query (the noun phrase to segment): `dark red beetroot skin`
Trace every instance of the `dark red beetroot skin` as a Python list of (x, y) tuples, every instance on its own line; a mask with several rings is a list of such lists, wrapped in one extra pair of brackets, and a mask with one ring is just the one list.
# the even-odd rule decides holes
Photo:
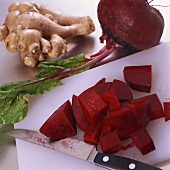
[(114, 79), (110, 88), (114, 88), (117, 96), (119, 100), (121, 103), (124, 102), (129, 101), (133, 99), (133, 96), (130, 88), (127, 84), (122, 81), (115, 79)]
[(106, 82), (106, 78), (103, 78), (99, 80), (95, 85), (102, 83), (105, 83)]
[(150, 65), (143, 65), (141, 66), (128, 66), (124, 67), (123, 74), (124, 72), (124, 78), (126, 82), (129, 86), (130, 87), (134, 90), (137, 90), (138, 91), (150, 93), (152, 81), (152, 76), (151, 72), (152, 70), (152, 66)]
[(40, 130), (41, 133), (48, 137), (55, 139), (60, 139), (76, 135), (77, 133), (77, 131), (76, 122), (72, 112), (72, 108), (70, 102), (71, 101), (67, 101), (57, 109), (47, 120), (41, 127)]
[(110, 38), (115, 37), (118, 42), (118, 44), (125, 44), (135, 48), (135, 49), (139, 50), (143, 50), (154, 46), (158, 44), (160, 40), (164, 27), (164, 22), (163, 18), (161, 14), (158, 10), (153, 7), (149, 5), (149, 3), (144, 0), (100, 0), (99, 4), (98, 5), (98, 18), (102, 28), (104, 34), (107, 34)]
[(112, 82), (104, 82), (102, 83), (98, 83), (91, 88), (94, 90), (101, 98), (103, 94), (103, 93), (107, 92), (110, 88), (112, 84)]
[(89, 124), (88, 120), (86, 118), (83, 113), (79, 100), (79, 98), (75, 95), (73, 95), (72, 100), (72, 107), (73, 113), (77, 123), (78, 127), (83, 131), (85, 131), (87, 128)]
[(170, 119), (170, 102), (165, 102), (163, 103), (164, 107), (165, 117), (165, 121), (169, 121)]
[(155, 146), (152, 139), (146, 130), (147, 129), (141, 128), (143, 129), (140, 129), (137, 131), (131, 134), (131, 137), (133, 142), (142, 154), (145, 155), (154, 150), (155, 150)]

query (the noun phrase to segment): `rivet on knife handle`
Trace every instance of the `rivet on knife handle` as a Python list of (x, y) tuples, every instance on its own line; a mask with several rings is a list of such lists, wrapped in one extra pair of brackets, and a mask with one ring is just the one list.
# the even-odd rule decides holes
[(106, 168), (118, 170), (161, 170), (161, 169), (144, 163), (134, 160), (127, 158), (114, 155), (101, 153), (97, 153), (96, 158), (95, 156), (94, 162), (95, 164)]

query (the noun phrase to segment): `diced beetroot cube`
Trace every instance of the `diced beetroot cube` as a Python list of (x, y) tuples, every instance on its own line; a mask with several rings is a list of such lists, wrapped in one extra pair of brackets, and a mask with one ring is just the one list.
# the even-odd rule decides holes
[(88, 120), (86, 118), (83, 113), (79, 100), (79, 98), (75, 95), (73, 95), (72, 100), (72, 107), (73, 113), (77, 123), (78, 127), (83, 131), (85, 131), (87, 128), (89, 124)]
[(120, 138), (122, 139), (126, 139), (130, 137), (130, 134), (138, 129), (138, 124), (135, 117), (132, 109), (128, 107), (123, 107), (123, 108), (110, 112), (109, 113), (109, 114), (111, 118), (112, 126), (116, 129), (118, 133)]
[(120, 103), (122, 108), (123, 107), (124, 107), (128, 105), (129, 103), (130, 105), (130, 101), (127, 101), (125, 102)]
[(92, 88), (89, 88), (79, 95), (79, 98), (82, 109), (85, 116), (91, 125), (95, 125), (97, 124), (106, 116), (107, 112), (107, 105)]
[(102, 136), (100, 136), (100, 143), (102, 150), (104, 153), (108, 153), (112, 154), (117, 152), (122, 149), (121, 141), (120, 140), (118, 135), (116, 131), (114, 131), (109, 133), (108, 133)]
[(150, 104), (151, 110), (151, 119), (149, 120), (153, 120), (161, 118), (165, 116), (164, 112), (163, 107), (157, 95), (155, 94), (150, 94), (152, 95), (148, 95), (137, 99), (131, 101), (131, 103), (140, 102), (138, 101), (148, 100)]
[(97, 85), (101, 83), (105, 83), (106, 82), (106, 78), (102, 78), (102, 79), (98, 81), (95, 85)]
[(101, 83), (97, 84), (91, 88), (100, 96), (101, 98), (103, 94), (104, 93), (110, 89), (112, 82), (104, 82), (106, 83)]
[(154, 150), (155, 150), (155, 147), (154, 143), (152, 139), (146, 130), (147, 129), (141, 128), (143, 129), (139, 129), (138, 131), (131, 133), (131, 137), (133, 142), (135, 145), (143, 155), (145, 155)]
[(127, 105), (129, 107), (133, 110), (135, 118), (136, 118), (138, 125), (138, 127), (139, 129), (143, 127), (145, 128), (148, 124), (150, 120), (151, 116), (151, 110), (150, 106), (149, 101), (145, 100), (137, 102)]
[(118, 99), (115, 91), (113, 87), (112, 89), (109, 90), (104, 93), (103, 92), (102, 99), (107, 103), (108, 107), (108, 111), (113, 111), (121, 108), (121, 107), (120, 103)]
[(99, 137), (101, 133), (101, 124), (100, 123), (95, 126), (93, 126), (89, 124), (89, 125), (86, 130), (83, 136), (85, 142), (92, 144), (97, 146), (99, 141)]
[(101, 123), (101, 131), (103, 135), (111, 132), (112, 130), (111, 120), (110, 117), (107, 117), (106, 119), (105, 117)]
[(73, 136), (77, 134), (77, 130), (76, 123), (74, 116), (72, 112), (72, 108), (70, 102), (71, 101), (67, 101), (57, 109), (47, 120), (41, 127), (40, 130), (41, 133), (48, 137), (55, 139), (61, 139), (67, 137)]
[(166, 121), (170, 120), (170, 102), (163, 102), (165, 115), (165, 121)]
[(151, 76), (152, 66), (150, 65), (144, 65), (142, 66), (127, 66), (125, 67), (123, 73), (124, 71), (124, 77), (127, 84), (134, 90), (140, 91), (143, 92), (147, 92), (149, 93), (151, 89), (152, 75)]
[(121, 103), (124, 102), (132, 100), (133, 98), (132, 92), (128, 85), (122, 81), (115, 79), (114, 79), (112, 83), (111, 88), (114, 88), (118, 98)]

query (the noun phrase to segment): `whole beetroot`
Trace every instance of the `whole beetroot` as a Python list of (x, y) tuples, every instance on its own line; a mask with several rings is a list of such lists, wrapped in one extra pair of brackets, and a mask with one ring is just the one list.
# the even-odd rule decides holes
[(145, 0), (100, 0), (99, 4), (98, 5), (98, 18), (102, 28), (104, 37), (103, 35), (102, 38), (105, 39), (112, 39), (117, 43), (121, 45), (125, 48), (129, 48), (137, 50), (143, 50), (154, 46), (158, 44), (162, 35), (164, 27), (164, 21), (163, 17), (159, 11), (153, 7)]

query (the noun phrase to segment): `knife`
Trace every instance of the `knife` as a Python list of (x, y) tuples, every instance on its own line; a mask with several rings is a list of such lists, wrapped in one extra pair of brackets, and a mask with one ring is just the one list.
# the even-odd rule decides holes
[(143, 163), (139, 161), (123, 157), (110, 154), (102, 153), (97, 152), (95, 146), (73, 138), (67, 138), (59, 140), (53, 140), (50, 138), (45, 136), (41, 133), (37, 131), (24, 129), (11, 129), (13, 130), (9, 130), (3, 131), (3, 133), (9, 136), (23, 140), (29, 142), (49, 148), (63, 153), (68, 154), (81, 159), (89, 161), (95, 164), (96, 165), (101, 166), (107, 169), (124, 170), (162, 170), (158, 168), (144, 163)]

